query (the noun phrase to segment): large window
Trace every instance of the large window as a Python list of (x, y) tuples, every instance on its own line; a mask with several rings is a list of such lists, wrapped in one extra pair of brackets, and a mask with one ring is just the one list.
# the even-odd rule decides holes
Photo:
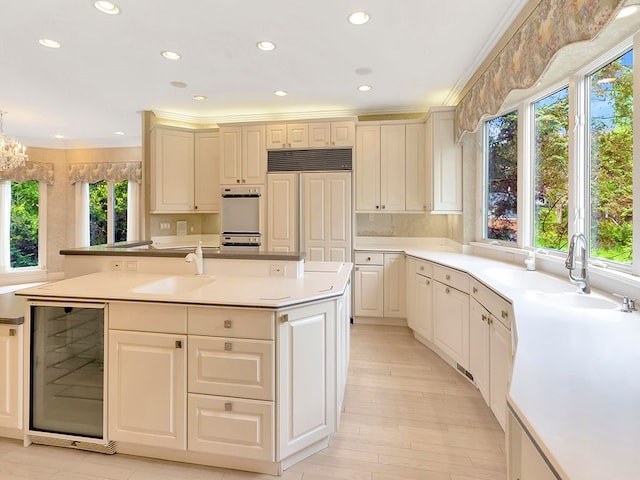
[(128, 180), (115, 183), (104, 181), (89, 184), (89, 231), (90, 245), (97, 245), (122, 241), (126, 241), (127, 237)]
[(589, 187), (590, 198), (589, 204), (590, 217), (589, 234), (591, 256), (624, 264), (631, 264), (633, 235), (632, 229), (633, 211), (633, 134), (632, 130), (633, 98), (633, 51), (629, 51), (618, 58), (599, 69), (589, 76), (589, 129), (590, 146), (589, 163), (590, 181)]
[(486, 161), (486, 187), (485, 206), (487, 214), (486, 231), (486, 238), (493, 240), (499, 240), (513, 242), (517, 241), (517, 170), (518, 148), (517, 139), (518, 120), (517, 111), (497, 117), (485, 123)]
[(533, 131), (534, 135), (533, 148), (533, 235), (532, 243), (534, 247), (556, 250), (566, 250), (568, 237), (569, 165), (568, 164), (568, 88), (565, 88), (533, 103)]

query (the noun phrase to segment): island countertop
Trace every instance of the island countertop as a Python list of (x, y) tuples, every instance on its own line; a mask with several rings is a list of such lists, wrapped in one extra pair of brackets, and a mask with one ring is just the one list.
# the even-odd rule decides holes
[(341, 295), (347, 287), (352, 267), (352, 263), (334, 262), (309, 262), (307, 270), (302, 278), (294, 278), (266, 276), (243, 276), (221, 275), (216, 276), (176, 275), (120, 271), (99, 272), (71, 278), (18, 291), (16, 295), (36, 299), (61, 299), (101, 301), (135, 301), (268, 308), (281, 308), (328, 298)]

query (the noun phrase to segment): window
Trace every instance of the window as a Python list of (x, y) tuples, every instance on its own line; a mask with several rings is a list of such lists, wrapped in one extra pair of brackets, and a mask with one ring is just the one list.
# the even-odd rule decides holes
[(44, 249), (44, 237), (41, 233), (43, 229), (44, 220), (40, 212), (41, 198), (45, 197), (46, 185), (36, 180), (18, 182), (7, 180), (0, 180), (0, 218), (2, 235), (0, 237), (0, 269), (7, 270), (41, 267), (40, 254)]
[(116, 183), (103, 181), (90, 184), (88, 189), (89, 197), (89, 235), (90, 245), (97, 245), (128, 240), (127, 238), (128, 181), (124, 180)]
[(533, 234), (532, 245), (537, 248), (557, 250), (566, 250), (568, 242), (568, 203), (569, 199), (568, 130), (569, 89), (565, 88), (538, 101), (533, 104), (533, 131), (534, 135), (533, 148)]
[(590, 252), (592, 257), (628, 265), (632, 264), (633, 176), (633, 51), (629, 51), (596, 71), (588, 77), (589, 93), (589, 119), (588, 123), (590, 144), (589, 155), (589, 205), (590, 219), (589, 230)]
[(518, 137), (517, 133), (518, 123), (518, 112), (514, 111), (485, 122), (486, 182), (485, 209), (486, 213), (486, 239), (514, 242), (517, 240), (517, 181)]

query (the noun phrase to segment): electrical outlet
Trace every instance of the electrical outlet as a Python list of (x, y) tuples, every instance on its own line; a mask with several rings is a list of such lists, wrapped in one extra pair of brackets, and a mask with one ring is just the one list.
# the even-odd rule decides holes
[(137, 271), (138, 267), (138, 262), (136, 261), (132, 261), (128, 260), (130, 261), (126, 261), (125, 266), (127, 271)]
[(269, 272), (271, 276), (284, 276), (285, 274), (285, 266), (281, 264), (271, 264), (270, 267), (270, 272)]

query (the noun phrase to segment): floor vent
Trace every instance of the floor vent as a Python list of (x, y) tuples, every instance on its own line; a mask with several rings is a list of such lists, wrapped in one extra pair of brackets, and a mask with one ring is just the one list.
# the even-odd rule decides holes
[(463, 367), (459, 364), (456, 364), (457, 368), (457, 370), (461, 372), (464, 375), (470, 380), (473, 382), (474, 380), (473, 375)]
[(29, 437), (32, 443), (51, 446), (70, 448), (89, 451), (106, 454), (115, 454), (115, 442), (111, 441), (106, 444), (107, 445), (97, 443), (73, 440), (34, 435)]

